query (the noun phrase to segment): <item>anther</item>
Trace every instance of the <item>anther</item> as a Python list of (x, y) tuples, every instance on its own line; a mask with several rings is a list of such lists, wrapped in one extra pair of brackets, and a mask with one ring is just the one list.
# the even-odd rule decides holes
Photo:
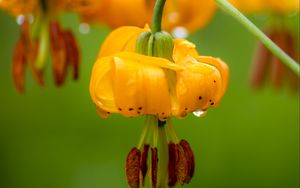
[(140, 166), (141, 152), (135, 146), (128, 154), (126, 162), (126, 173), (127, 181), (130, 187), (133, 188), (139, 188), (139, 184), (140, 184), (139, 180)]

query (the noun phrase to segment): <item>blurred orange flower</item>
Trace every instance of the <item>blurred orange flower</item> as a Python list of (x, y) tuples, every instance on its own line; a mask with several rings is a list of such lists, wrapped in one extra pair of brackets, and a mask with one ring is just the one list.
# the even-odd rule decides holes
[(292, 12), (299, 11), (299, 0), (286, 0), (282, 1), (276, 0), (229, 0), (233, 5), (239, 9), (244, 12), (251, 13), (264, 13), (269, 12), (284, 13), (288, 13)]
[[(269, 38), (273, 41), (290, 56), (297, 61), (299, 61), (299, 46), (297, 34), (293, 31), (287, 22), (290, 18), (289, 14), (295, 13), (299, 13), (299, 0), (287, 0), (283, 1), (273, 0), (230, 0), (237, 8), (246, 13), (251, 14), (263, 14), (267, 15), (271, 17), (271, 23), (267, 23), (268, 27), (264, 29)], [(260, 88), (270, 73), (272, 85), (277, 89), (282, 88), (284, 81), (287, 81), (293, 91), (299, 92), (299, 79), (297, 75), (283, 64), (282, 62), (260, 43), (258, 43), (253, 64), (253, 68), (251, 76), (251, 85), (255, 88)]]
[[(131, 1), (121, 0), (75, 0), (76, 4), (72, 0), (73, 8), (79, 11), (84, 21), (89, 22), (98, 22), (106, 24), (113, 28), (126, 25), (132, 25), (142, 27), (146, 23), (151, 23), (151, 21), (155, 0), (129, 0)], [(166, 30), (171, 31), (177, 27), (181, 27), (190, 32), (192, 32), (204, 26), (210, 20), (214, 13), (216, 6), (213, 0), (170, 0), (166, 2), (163, 20), (163, 26)]]
[(43, 74), (49, 51), (52, 58), (52, 67), (55, 84), (58, 86), (62, 85), (65, 79), (68, 65), (73, 69), (73, 78), (78, 79), (79, 57), (79, 50), (73, 34), (70, 30), (63, 30), (56, 18), (59, 13), (67, 8), (67, 2), (59, 0), (47, 1), (49, 0), (0, 0), (0, 8), (17, 17), (18, 24), (21, 25), (21, 31), (20, 38), (17, 43), (14, 51), (13, 66), (13, 77), (15, 85), (18, 91), (22, 93), (25, 89), (24, 84), (25, 84), (24, 79), (25, 69), (26, 65), (29, 65), (34, 77), (40, 85), (44, 85)]

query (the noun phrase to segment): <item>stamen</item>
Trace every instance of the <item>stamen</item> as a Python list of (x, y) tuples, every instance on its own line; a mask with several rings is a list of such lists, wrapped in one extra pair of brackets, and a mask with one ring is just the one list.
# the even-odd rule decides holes
[(186, 177), (184, 181), (184, 183), (189, 183), (194, 174), (195, 165), (195, 161), (193, 152), (189, 144), (186, 140), (182, 140), (180, 141), (180, 145), (183, 149), (185, 154), (185, 156), (188, 162), (188, 172)]
[(128, 154), (126, 162), (126, 173), (127, 181), (130, 187), (133, 188), (139, 188), (139, 184), (140, 184), (139, 180), (140, 166), (141, 152), (135, 146)]
[(173, 125), (171, 121), (171, 118), (168, 118), (167, 120), (167, 124), (166, 126), (168, 131), (171, 136), (171, 140), (176, 144), (180, 143), (179, 142), (179, 140), (173, 127)]
[(143, 187), (145, 184), (145, 177), (148, 170), (148, 164), (147, 166), (148, 159), (148, 155), (149, 147), (151, 147), (147, 144), (145, 144), (141, 155), (140, 170), (140, 182), (142, 185)]
[(175, 186), (177, 182), (177, 177), (175, 171), (176, 161), (177, 157), (178, 159), (177, 152), (178, 154), (177, 147), (173, 142), (170, 142), (168, 146), (169, 155), (168, 170), (168, 186), (171, 187)]
[(150, 180), (151, 186), (152, 188), (156, 188), (157, 183), (157, 179), (158, 163), (158, 157), (157, 148), (151, 148), (151, 156), (150, 173)]
[(177, 180), (182, 186), (185, 182), (187, 177), (188, 177), (189, 171), (189, 166), (188, 159), (187, 159), (184, 151), (181, 145), (177, 144), (178, 151), (177, 156), (178, 157), (176, 161), (175, 172), (177, 179)]
[(144, 127), (142, 132), (141, 135), (139, 143), (137, 147), (139, 149), (141, 149), (145, 142), (145, 139), (149, 133), (149, 128), (151, 125), (151, 116), (145, 116)]

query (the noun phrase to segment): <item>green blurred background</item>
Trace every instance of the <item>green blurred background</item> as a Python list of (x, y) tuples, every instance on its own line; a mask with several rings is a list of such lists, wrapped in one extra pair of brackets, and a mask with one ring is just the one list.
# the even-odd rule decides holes
[[(69, 27), (73, 29), (80, 44), (82, 53), (82, 62), (80, 78), (79, 82), (74, 82), (69, 78), (63, 87), (57, 89), (53, 83), (50, 63), (48, 65), (46, 75), (46, 87), (39, 89), (28, 70), (26, 78), (26, 93), (22, 95), (18, 94), (14, 88), (11, 73), (11, 62), (12, 52), (19, 33), (18, 26), (13, 18), (0, 11), (0, 188), (88, 188), (111, 187), (127, 187), (125, 176), (125, 161), (128, 151), (137, 144), (143, 123), (143, 118), (127, 119), (116, 114), (107, 119), (100, 119), (97, 115), (88, 92), (90, 72), (100, 45), (110, 30), (103, 26), (92, 26), (89, 34), (85, 35), (80, 34), (78, 30), (79, 20), (75, 15), (63, 15), (62, 20), (64, 27)], [(174, 124), (179, 137), (188, 139), (194, 150), (196, 158), (196, 169), (195, 176), (192, 181), (187, 187), (218, 188), (298, 188), (299, 184), (299, 142), (299, 95), (290, 93), (286, 88), (277, 93), (270, 85), (259, 91), (253, 91), (248, 85), (250, 66), (256, 39), (230, 17), (219, 11), (210, 24), (204, 29), (189, 36), (190, 40), (197, 44), (197, 48), (202, 54), (222, 57), (230, 67), (231, 75), (229, 88), (219, 108), (211, 109), (205, 118), (198, 118), (191, 115), (183, 120), (175, 120)], [(264, 21), (253, 17), (256, 23), (261, 25)], [(294, 22), (300, 21), (298, 15)]]

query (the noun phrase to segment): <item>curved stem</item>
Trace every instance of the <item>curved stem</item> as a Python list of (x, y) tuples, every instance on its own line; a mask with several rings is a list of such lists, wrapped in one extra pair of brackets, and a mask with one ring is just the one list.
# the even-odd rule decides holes
[(152, 32), (153, 34), (157, 32), (160, 32), (161, 31), (161, 27), (162, 17), (164, 7), (166, 0), (156, 0), (156, 3), (154, 9), (154, 13), (152, 19)]
[(234, 18), (250, 31), (253, 35), (257, 37), (272, 53), (277, 57), (287, 66), (291, 69), (299, 76), (300, 76), (300, 69), (299, 64), (290, 57), (282, 50), (271, 40), (256, 26), (238, 10), (226, 0), (215, 0), (219, 7), (221, 7), (223, 10)]

